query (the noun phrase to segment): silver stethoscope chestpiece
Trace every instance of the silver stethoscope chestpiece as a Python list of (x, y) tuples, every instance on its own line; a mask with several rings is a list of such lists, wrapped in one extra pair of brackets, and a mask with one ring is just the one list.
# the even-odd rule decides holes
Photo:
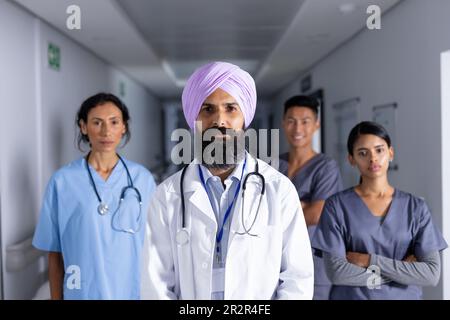
[(184, 245), (188, 243), (189, 241), (189, 233), (187, 229), (185, 228), (183, 228), (179, 230), (176, 235), (176, 241), (178, 245)]
[(98, 207), (98, 211), (100, 215), (106, 215), (109, 211), (108, 205), (103, 203), (100, 203)]

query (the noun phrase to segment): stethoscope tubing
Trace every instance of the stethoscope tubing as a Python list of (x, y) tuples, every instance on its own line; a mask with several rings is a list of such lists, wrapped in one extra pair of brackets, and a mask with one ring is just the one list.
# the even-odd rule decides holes
[[(250, 234), (250, 230), (251, 230), (255, 222), (258, 215), (261, 202), (262, 198), (265, 193), (265, 179), (263, 175), (259, 171), (259, 167), (257, 159), (255, 159), (256, 164), (255, 165), (255, 171), (247, 174), (244, 179), (242, 186), (242, 197), (244, 197), (247, 184), (247, 180), (253, 175), (258, 177), (260, 179), (262, 186), (260, 194), (260, 198), (257, 209), (257, 212), (253, 221), (249, 229), (247, 229), (243, 223), (244, 233), (237, 233), (240, 234), (247, 234), (253, 236), (257, 236), (253, 234)], [(189, 165), (186, 165), (182, 170), (180, 180), (180, 188), (182, 212), (181, 217), (181, 230), (178, 232), (188, 233), (186, 226), (186, 206), (184, 192), (184, 183), (185, 175)]]

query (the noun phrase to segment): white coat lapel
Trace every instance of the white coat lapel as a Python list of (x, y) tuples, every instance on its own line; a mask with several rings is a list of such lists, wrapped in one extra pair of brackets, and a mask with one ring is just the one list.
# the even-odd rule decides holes
[[(186, 281), (185, 295), (190, 299), (210, 299), (210, 291), (211, 281), (208, 270), (204, 268), (205, 261), (209, 261), (212, 257), (214, 246), (210, 245), (215, 240), (213, 235), (217, 227), (216, 219), (207, 194), (198, 176), (198, 166), (191, 163), (185, 174), (184, 184), (186, 203), (186, 214), (187, 226), (190, 230), (191, 234), (191, 244), (181, 247), (179, 255), (187, 269), (182, 271), (188, 279), (193, 279), (192, 282), (180, 279), (180, 281)], [(210, 235), (206, 232), (210, 229)], [(204, 272), (198, 272), (198, 270), (204, 270)]]
[[(192, 205), (200, 212), (205, 215), (211, 220), (215, 223), (216, 219), (210, 202), (206, 191), (199, 178), (198, 173), (198, 165), (191, 163), (186, 173), (184, 181), (185, 187), (185, 197), (190, 201), (185, 203), (187, 206)], [(186, 210), (187, 212), (192, 211), (187, 207)]]

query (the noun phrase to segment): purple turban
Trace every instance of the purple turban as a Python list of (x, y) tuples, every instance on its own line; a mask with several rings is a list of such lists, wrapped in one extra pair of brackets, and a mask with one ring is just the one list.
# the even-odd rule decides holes
[(232, 64), (224, 62), (214, 62), (205, 65), (197, 69), (188, 80), (182, 95), (182, 104), (185, 117), (190, 128), (194, 130), (195, 121), (206, 98), (219, 88), (225, 91), (235, 98), (244, 116), (245, 122), (245, 129), (249, 126), (254, 117), (257, 100), (255, 82), (249, 73)]

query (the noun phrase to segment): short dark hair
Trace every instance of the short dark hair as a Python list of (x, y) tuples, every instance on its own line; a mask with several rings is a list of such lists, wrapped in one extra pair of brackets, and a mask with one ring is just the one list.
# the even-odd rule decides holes
[(301, 95), (297, 95), (288, 99), (284, 104), (284, 115), (286, 114), (287, 110), (293, 107), (304, 107), (308, 108), (313, 111), (313, 112), (317, 118), (318, 114), (318, 109), (320, 104), (318, 100), (315, 98), (308, 96)]
[(92, 96), (87, 99), (82, 103), (80, 108), (77, 113), (76, 120), (76, 125), (79, 129), (77, 140), (77, 145), (80, 151), (83, 151), (81, 147), (81, 143), (89, 143), (89, 139), (88, 136), (83, 134), (81, 130), (81, 121), (87, 124), (88, 117), (89, 111), (97, 106), (102, 105), (109, 102), (113, 104), (121, 111), (124, 124), (126, 129), (124, 145), (128, 143), (131, 137), (129, 126), (130, 117), (128, 109), (126, 105), (116, 96), (110, 93), (99, 93)]
[(353, 157), (353, 151), (354, 145), (360, 136), (364, 134), (369, 134), (374, 135), (386, 141), (388, 147), (391, 147), (391, 139), (386, 129), (381, 125), (375, 122), (367, 121), (363, 121), (356, 125), (350, 132), (347, 143), (347, 149), (349, 154)]

